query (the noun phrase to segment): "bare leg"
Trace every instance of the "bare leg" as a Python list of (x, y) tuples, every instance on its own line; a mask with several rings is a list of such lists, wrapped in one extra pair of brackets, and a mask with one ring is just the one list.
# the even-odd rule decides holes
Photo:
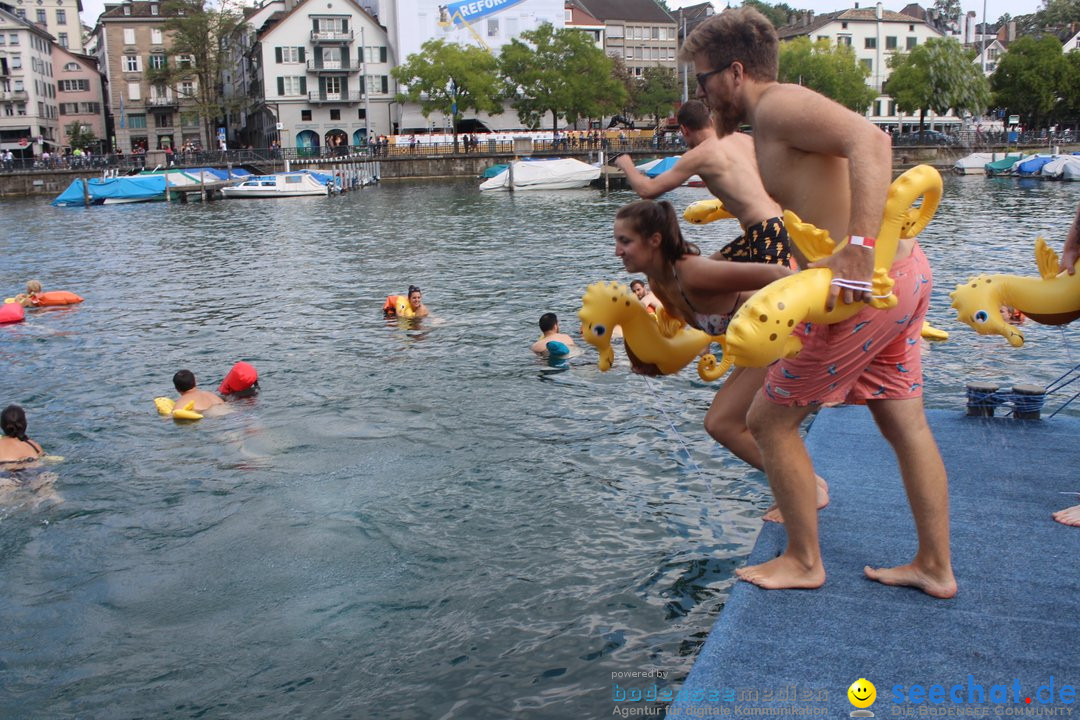
[(750, 429), (761, 451), (763, 463), (774, 495), (785, 520), (788, 542), (782, 555), (763, 564), (741, 568), (735, 571), (739, 578), (767, 589), (796, 588), (817, 588), (825, 582), (825, 572), (820, 555), (813, 466), (799, 432), (800, 423), (813, 408), (807, 407), (785, 407), (773, 404), (758, 393), (753, 402), (747, 418)]
[(1080, 527), (1080, 505), (1076, 505), (1056, 512), (1052, 514), (1053, 519), (1058, 522), (1069, 526)]
[[(705, 417), (705, 428), (712, 437), (741, 459), (759, 470), (764, 470), (761, 452), (747, 426), (746, 416), (755, 396), (762, 387), (768, 368), (736, 368), (717, 393)], [(828, 489), (825, 480), (815, 475), (817, 483), (817, 508), (824, 508), (828, 503)], [(782, 515), (775, 504), (766, 511), (763, 520), (783, 523)]]
[(867, 577), (888, 585), (901, 585), (915, 587), (934, 597), (951, 598), (957, 593), (957, 585), (951, 568), (948, 505), (947, 476), (935, 441), (927, 423), (921, 397), (909, 399), (869, 401), (868, 405), (883, 435), (895, 451), (917, 531), (918, 547), (915, 557), (910, 564), (891, 568), (863, 568)]

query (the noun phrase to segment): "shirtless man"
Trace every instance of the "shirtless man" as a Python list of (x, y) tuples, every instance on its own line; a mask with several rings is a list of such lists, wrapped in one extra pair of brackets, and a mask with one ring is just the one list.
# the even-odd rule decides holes
[(196, 380), (194, 374), (189, 370), (183, 369), (174, 374), (173, 380), (175, 388), (180, 395), (175, 404), (175, 408), (184, 408), (190, 403), (194, 402), (193, 411), (205, 414), (213, 406), (224, 405), (224, 401), (220, 397), (213, 393), (201, 390), (196, 387)]
[(781, 206), (767, 194), (757, 171), (753, 139), (743, 133), (733, 133), (719, 139), (710, 121), (709, 110), (700, 100), (690, 100), (682, 105), (677, 116), (680, 129), (690, 149), (684, 153), (671, 169), (654, 178), (650, 178), (638, 170), (628, 155), (617, 156), (613, 164), (625, 173), (632, 188), (644, 199), (653, 199), (681, 185), (694, 175), (700, 176), (710, 192), (722, 201), (725, 209), (737, 218), (744, 231), (743, 235), (714, 255), (713, 259), (779, 263), (788, 264), (789, 242), (783, 226)]
[[(1080, 206), (1078, 206), (1077, 213), (1066, 240), (1060, 261), (1059, 272), (1067, 272), (1071, 275), (1075, 274), (1077, 262), (1080, 257)], [(1052, 516), (1057, 522), (1071, 526), (1080, 527), (1080, 505), (1076, 505), (1055, 512)]]
[[(798, 430), (801, 422), (815, 408), (832, 401), (866, 402), (881, 432), (895, 450), (920, 542), (912, 563), (887, 569), (864, 568), (865, 576), (886, 584), (914, 586), (933, 596), (947, 598), (957, 593), (950, 560), (947, 476), (923, 410), (919, 334), (930, 296), (930, 268), (916, 242), (902, 241), (891, 270), (899, 305), (887, 311), (866, 307), (848, 321), (823, 328), (799, 328), (804, 350), (795, 358), (773, 364), (762, 392), (755, 396), (747, 419), (785, 523), (788, 541), (784, 554), (763, 564), (738, 569), (738, 577), (764, 588), (817, 588), (826, 580), (820, 551), (812, 465)], [(829, 231), (833, 239), (852, 239), (842, 250), (814, 265), (831, 269), (835, 279), (868, 283), (873, 271), (873, 238), (879, 231), (891, 174), (890, 138), (861, 116), (804, 87), (777, 83), (778, 39), (772, 24), (753, 8), (742, 8), (717, 14), (698, 26), (683, 46), (682, 57), (696, 66), (699, 97), (707, 98), (719, 135), (729, 135), (747, 121), (754, 129), (758, 169), (769, 194), (804, 219)], [(870, 299), (868, 290), (844, 288), (841, 296), (844, 303)], [(842, 290), (834, 284), (827, 305), (834, 306)], [(869, 351), (852, 353), (847, 337)], [(901, 377), (897, 363), (909, 371)]]
[(649, 290), (643, 281), (636, 279), (630, 282), (630, 289), (651, 314), (658, 309), (662, 309), (663, 305), (656, 295)]
[(539, 318), (539, 326), (542, 333), (541, 337), (531, 346), (531, 350), (535, 353), (542, 354), (548, 354), (547, 343), (554, 341), (563, 343), (568, 348), (572, 347), (576, 344), (570, 336), (560, 332), (558, 321), (555, 313), (546, 313)]

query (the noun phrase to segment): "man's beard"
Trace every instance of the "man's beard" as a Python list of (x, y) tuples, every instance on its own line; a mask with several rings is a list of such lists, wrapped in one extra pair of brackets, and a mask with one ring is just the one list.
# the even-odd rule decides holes
[(723, 137), (738, 131), (739, 127), (743, 120), (743, 108), (738, 101), (733, 99), (724, 103), (719, 107), (714, 107), (711, 113), (711, 117), (713, 124), (718, 136)]

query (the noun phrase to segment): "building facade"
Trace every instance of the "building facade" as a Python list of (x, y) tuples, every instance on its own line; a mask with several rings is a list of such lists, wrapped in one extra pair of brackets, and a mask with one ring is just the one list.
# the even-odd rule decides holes
[(643, 75), (645, 68), (659, 66), (677, 70), (678, 28), (677, 20), (652, 0), (572, 0), (573, 4), (604, 23), (605, 29), (605, 51), (610, 55), (621, 58), (631, 74), (639, 77)]
[(96, 152), (104, 152), (108, 150), (105, 104), (104, 78), (98, 69), (97, 58), (68, 51), (58, 45), (52, 47), (53, 68), (56, 82), (59, 119), (60, 141), (65, 147), (69, 145), (67, 130), (71, 123), (77, 123), (94, 134), (99, 141), (97, 147), (93, 148)]
[(193, 58), (171, 55), (171, 38), (163, 26), (165, 6), (155, 0), (127, 0), (119, 4), (107, 4), (94, 30), (99, 65), (105, 75), (109, 110), (112, 117), (111, 147), (124, 152), (177, 149), (187, 144), (202, 149), (218, 146), (207, 135), (192, 98), (197, 91), (196, 78), (183, 80), (175, 87), (149, 81), (155, 71), (175, 66), (180, 69), (193, 67)]
[[(823, 39), (834, 45), (846, 45), (852, 48), (858, 62), (868, 70), (867, 84), (878, 93), (867, 114), (871, 121), (882, 126), (897, 127), (913, 121), (912, 116), (905, 117), (897, 111), (894, 101), (882, 89), (891, 72), (887, 61), (896, 53), (909, 52), (929, 39), (943, 37), (943, 32), (917, 17), (885, 10), (880, 2), (875, 7), (859, 9), (857, 2), (855, 8), (814, 16), (813, 12), (806, 13), (794, 23), (778, 29), (778, 36), (783, 41), (806, 35), (812, 41)], [(928, 113), (927, 120), (947, 124), (959, 124), (961, 119), (950, 116), (941, 117)]]
[(80, 13), (83, 9), (81, 0), (4, 0), (0, 5), (19, 17), (42, 27), (55, 38), (57, 44), (76, 53), (84, 53), (83, 36)]
[(238, 115), (230, 130), (239, 142), (265, 148), (274, 143), (312, 154), (365, 145), (371, 137), (394, 131), (394, 119), (391, 107), (396, 87), (389, 73), (393, 63), (386, 32), (367, 11), (353, 0), (304, 0), (295, 3), (290, 0), (276, 0), (248, 13), (245, 24), (238, 34), (229, 81), (229, 94), (250, 99), (247, 109)]
[(46, 151), (52, 153), (58, 151), (61, 140), (59, 129), (59, 113), (56, 82), (52, 55), (53, 39), (44, 29), (16, 14), (0, 8), (0, 120), (0, 150), (10, 150), (14, 156), (24, 159), (37, 156)]

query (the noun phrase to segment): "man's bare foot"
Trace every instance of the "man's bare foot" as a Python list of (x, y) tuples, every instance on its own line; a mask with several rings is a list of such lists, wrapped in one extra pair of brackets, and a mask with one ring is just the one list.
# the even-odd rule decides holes
[(1057, 511), (1052, 514), (1052, 518), (1059, 523), (1070, 526), (1080, 527), (1080, 505), (1076, 505), (1062, 510)]
[[(826, 480), (815, 474), (817, 497), (817, 509), (821, 509), (827, 506), (829, 502), (828, 488)], [(763, 517), (763, 521), (772, 522), (783, 523), (782, 514), (774, 502), (767, 510)]]
[(740, 579), (766, 589), (813, 589), (822, 586), (825, 581), (825, 570), (819, 561), (814, 567), (809, 567), (785, 554), (762, 564), (736, 569), (736, 575)]
[(924, 571), (912, 564), (890, 568), (872, 568), (868, 566), (864, 566), (864, 573), (869, 579), (893, 586), (907, 586), (916, 588), (934, 597), (946, 599), (954, 597), (957, 592), (957, 585), (951, 569), (939, 575), (935, 575)]

